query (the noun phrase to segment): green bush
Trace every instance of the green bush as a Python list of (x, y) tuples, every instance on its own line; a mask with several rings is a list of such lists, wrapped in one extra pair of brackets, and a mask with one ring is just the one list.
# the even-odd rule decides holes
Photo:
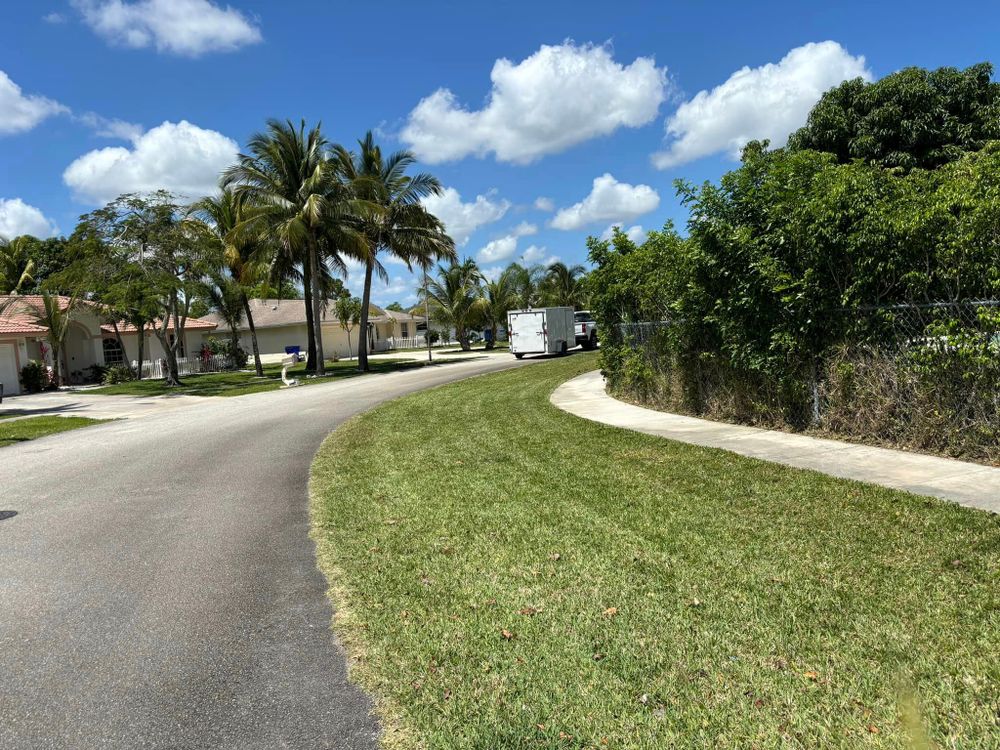
[(102, 382), (106, 385), (113, 385), (134, 380), (135, 376), (131, 368), (126, 365), (121, 364), (111, 366), (107, 368), (104, 374)]
[(209, 354), (222, 356), (226, 358), (230, 366), (234, 369), (242, 369), (246, 367), (249, 360), (249, 355), (241, 346), (228, 339), (221, 340), (211, 336), (204, 345)]
[(20, 376), (21, 384), (24, 390), (29, 393), (36, 393), (53, 387), (53, 382), (47, 367), (42, 361), (31, 360), (21, 369)]

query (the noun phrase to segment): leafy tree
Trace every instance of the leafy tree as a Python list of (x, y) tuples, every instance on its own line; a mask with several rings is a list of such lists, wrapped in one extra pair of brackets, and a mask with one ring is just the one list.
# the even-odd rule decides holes
[[(437, 178), (425, 173), (409, 175), (405, 172), (414, 164), (415, 158), (410, 151), (399, 151), (384, 158), (370, 130), (359, 143), (359, 152), (353, 153), (340, 146), (334, 148), (342, 177), (353, 193), (365, 202), (365, 211), (358, 216), (358, 225), (367, 239), (367, 249), (360, 257), (365, 262), (365, 275), (360, 326), (366, 332), (371, 301), (371, 285), (374, 274), (387, 280), (387, 274), (379, 259), (379, 253), (389, 253), (403, 261), (410, 270), (415, 265), (425, 269), (436, 260), (451, 260), (455, 258), (453, 240), (446, 234), (442, 223), (424, 208), (420, 199), (441, 192), (442, 188)], [(359, 342), (359, 370), (369, 370), (367, 346)]]
[(395, 300), (384, 308), (389, 311), (401, 312), (405, 312), (405, 310), (401, 303)]
[(992, 81), (992, 66), (985, 62), (962, 70), (946, 67), (931, 71), (910, 66), (870, 84), (858, 79), (845, 82), (825, 93), (810, 113), (807, 124), (790, 136), (788, 148), (793, 151), (810, 149), (832, 153), (841, 164), (857, 158), (885, 167), (918, 168), (931, 169), (960, 158), (964, 153), (981, 149), (988, 140), (1000, 137), (1000, 84)]
[(286, 300), (303, 299), (303, 292), (289, 279), (285, 278), (277, 282), (272, 282), (266, 279), (250, 286), (247, 291), (248, 295), (252, 299), (277, 299)]
[(453, 328), (463, 351), (470, 351), (469, 328), (480, 312), (480, 302), (481, 296), (479, 285), (481, 275), (477, 266), (473, 260), (468, 259), (461, 263), (454, 263), (447, 267), (438, 266), (438, 276), (429, 278), (426, 289), (431, 317), (440, 324)]
[(0, 294), (20, 293), (23, 289), (33, 283), (36, 270), (35, 262), (30, 257), (28, 250), (29, 242), (33, 239), (29, 236), (21, 236), (10, 240), (0, 237)]
[(98, 252), (110, 250), (109, 259), (94, 270), (81, 269), (77, 263), (73, 274), (76, 278), (101, 281), (100, 297), (118, 315), (135, 317), (141, 347), (143, 338), (142, 333), (151, 322), (147, 317), (155, 307), (156, 321), (151, 327), (161, 344), (167, 364), (166, 383), (171, 386), (179, 385), (178, 352), (184, 341), (184, 334), (192, 303), (204, 290), (204, 278), (222, 266), (222, 248), (215, 233), (202, 222), (187, 218), (185, 212), (169, 192), (158, 191), (148, 195), (125, 194), (105, 206), (83, 217), (75, 233), (84, 263), (95, 261)]
[(351, 347), (351, 332), (361, 319), (362, 301), (356, 297), (338, 297), (335, 302), (335, 312), (337, 319), (341, 326), (347, 332), (349, 345), (349, 350), (354, 351)]

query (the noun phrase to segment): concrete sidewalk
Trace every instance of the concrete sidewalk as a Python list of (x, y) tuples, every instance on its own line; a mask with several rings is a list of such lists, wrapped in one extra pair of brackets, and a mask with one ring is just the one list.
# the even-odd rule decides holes
[(924, 495), (930, 495), (970, 507), (1000, 514), (1000, 469), (956, 460), (782, 432), (716, 422), (657, 411), (624, 403), (607, 395), (600, 371), (592, 371), (566, 382), (554, 391), (550, 400), (558, 408), (589, 420), (697, 445), (720, 448), (742, 455)]

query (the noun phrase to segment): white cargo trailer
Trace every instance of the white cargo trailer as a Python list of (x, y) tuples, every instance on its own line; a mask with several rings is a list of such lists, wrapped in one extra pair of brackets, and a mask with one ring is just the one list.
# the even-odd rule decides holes
[(525, 354), (544, 353), (564, 353), (575, 344), (574, 312), (572, 307), (548, 307), (540, 308), (508, 311), (508, 323), (507, 327), (511, 353), (520, 360)]

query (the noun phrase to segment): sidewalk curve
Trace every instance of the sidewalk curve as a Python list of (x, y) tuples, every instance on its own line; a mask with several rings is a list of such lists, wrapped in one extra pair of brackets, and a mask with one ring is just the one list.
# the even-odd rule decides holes
[(742, 455), (824, 473), (834, 476), (877, 484), (918, 494), (933, 496), (970, 507), (1000, 514), (1000, 469), (951, 459), (738, 425), (716, 422), (649, 409), (622, 402), (608, 395), (600, 371), (591, 371), (564, 383), (552, 393), (551, 402), (560, 409), (589, 420), (693, 444), (723, 449)]

